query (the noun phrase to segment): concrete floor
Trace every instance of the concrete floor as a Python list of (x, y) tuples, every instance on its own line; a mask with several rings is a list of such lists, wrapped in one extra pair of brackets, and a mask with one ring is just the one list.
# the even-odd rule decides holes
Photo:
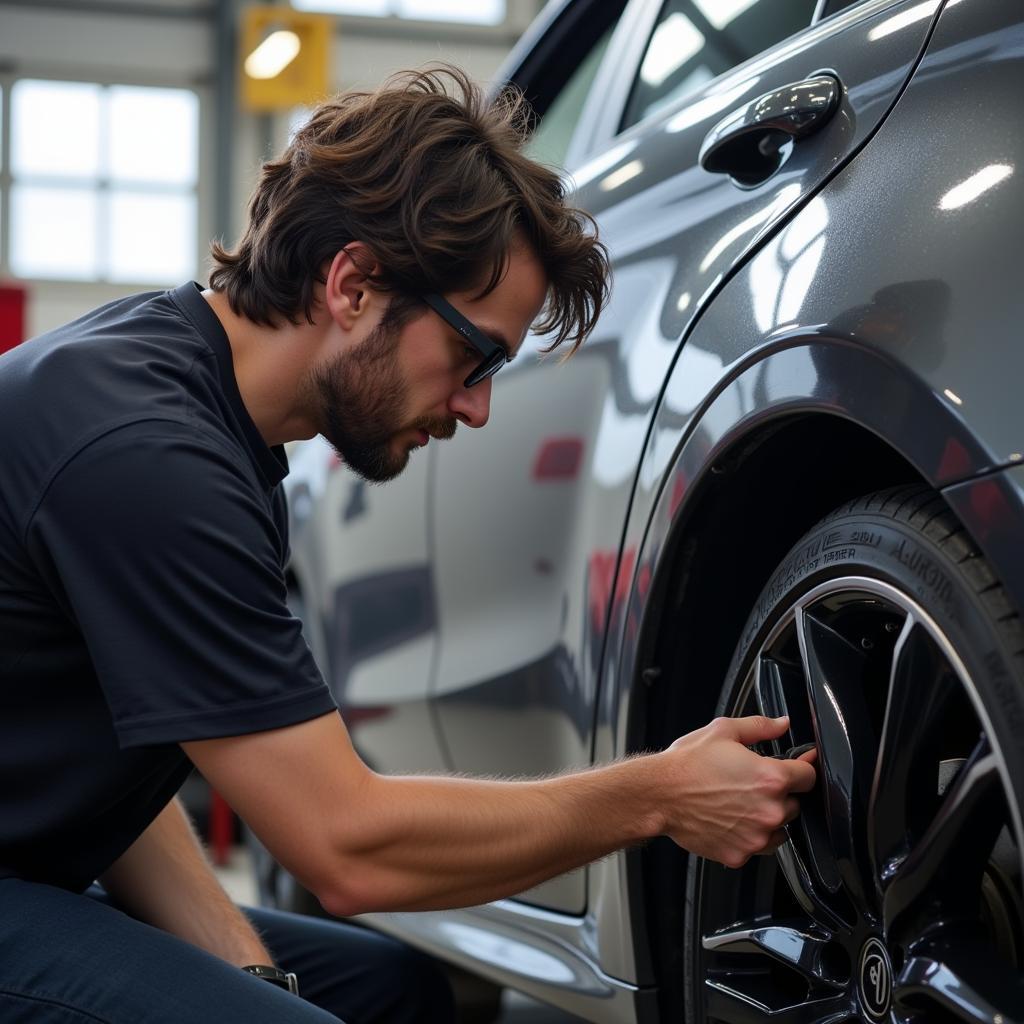
[[(503, 996), (502, 1013), (494, 1024), (578, 1024), (581, 1018), (543, 1004), (524, 995), (506, 990)], [(229, 862), (223, 867), (217, 868), (217, 874), (225, 888), (235, 901), (244, 904), (254, 904), (257, 900), (247, 853), (244, 847), (233, 847)]]

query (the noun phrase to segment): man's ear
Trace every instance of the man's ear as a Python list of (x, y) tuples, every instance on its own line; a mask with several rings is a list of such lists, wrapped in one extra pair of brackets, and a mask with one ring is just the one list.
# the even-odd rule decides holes
[(336, 253), (327, 270), (325, 277), (325, 304), (333, 320), (344, 329), (351, 330), (360, 319), (365, 319), (376, 306), (381, 295), (367, 280), (367, 275), (379, 270), (368, 247), (363, 243), (354, 240)]

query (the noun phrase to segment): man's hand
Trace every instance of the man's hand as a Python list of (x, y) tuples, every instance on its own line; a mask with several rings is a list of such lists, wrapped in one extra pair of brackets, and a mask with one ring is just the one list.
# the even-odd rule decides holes
[(816, 773), (811, 764), (813, 750), (792, 762), (757, 755), (746, 747), (782, 736), (788, 726), (787, 718), (773, 719), (755, 716), (744, 718), (721, 718), (676, 740), (663, 755), (680, 793), (677, 802), (668, 812), (665, 831), (680, 847), (733, 868), (742, 866), (752, 855), (771, 852), (786, 839), (782, 826), (797, 816), (800, 804), (792, 794), (807, 792), (814, 787)]

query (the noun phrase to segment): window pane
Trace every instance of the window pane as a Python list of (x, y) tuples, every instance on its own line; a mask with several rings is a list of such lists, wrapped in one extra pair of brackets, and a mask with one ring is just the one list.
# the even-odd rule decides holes
[(709, 81), (809, 25), (816, 0), (666, 0), (642, 61), (622, 124), (624, 128), (698, 90)]
[(22, 277), (88, 279), (97, 276), (97, 246), (98, 194), (92, 190), (16, 185), (12, 188), (11, 245), (11, 266), (15, 274)]
[(611, 38), (613, 28), (609, 28), (576, 69), (562, 90), (552, 103), (527, 143), (526, 151), (534, 160), (562, 168), (575, 129), (591, 86)]
[(384, 16), (390, 13), (393, 5), (391, 0), (292, 0), (292, 6), (298, 10), (347, 14), (379, 16)]
[(502, 23), (505, 18), (505, 0), (398, 0), (397, 11), (402, 17), (429, 20), (438, 20), (495, 25)]
[(194, 195), (168, 196), (118, 190), (111, 194), (109, 202), (109, 265), (106, 276), (112, 281), (138, 283), (180, 283), (196, 275), (196, 200)]
[(506, 0), (292, 0), (292, 6), (299, 10), (370, 16), (381, 16), (394, 15), (411, 19), (434, 20), (495, 25), (502, 23), (506, 16)]
[(702, 15), (709, 20), (716, 30), (721, 30), (725, 28), (738, 16), (754, 4), (758, 0), (694, 0)]
[(705, 37), (683, 13), (675, 12), (658, 25), (651, 38), (640, 69), (640, 78), (646, 85), (656, 88), (661, 87), (666, 80), (704, 47)]
[(196, 182), (198, 167), (198, 96), (189, 90), (117, 86), (109, 90), (109, 135), (110, 141), (109, 174), (115, 180), (192, 185)]
[(312, 114), (312, 108), (305, 106), (293, 107), (289, 112), (288, 117), (288, 144), (292, 142), (296, 133), (308, 123)]
[(100, 87), (94, 84), (51, 82), (26, 79), (16, 82), (12, 89), (12, 166), (14, 175), (55, 175), (71, 177), (90, 177), (98, 174), (100, 166)]

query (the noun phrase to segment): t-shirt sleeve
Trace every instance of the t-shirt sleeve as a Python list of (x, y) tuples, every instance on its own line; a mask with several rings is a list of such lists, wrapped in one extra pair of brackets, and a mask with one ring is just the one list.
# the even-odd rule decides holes
[(291, 725), (325, 713), (336, 707), (287, 604), (283, 569), (286, 541), (274, 520), (271, 501), (237, 455), (183, 428), (151, 424), (125, 428), (96, 441), (72, 458), (50, 483), (25, 532), (29, 551), (57, 597), (81, 630), (109, 707), (122, 748), (234, 735)]

